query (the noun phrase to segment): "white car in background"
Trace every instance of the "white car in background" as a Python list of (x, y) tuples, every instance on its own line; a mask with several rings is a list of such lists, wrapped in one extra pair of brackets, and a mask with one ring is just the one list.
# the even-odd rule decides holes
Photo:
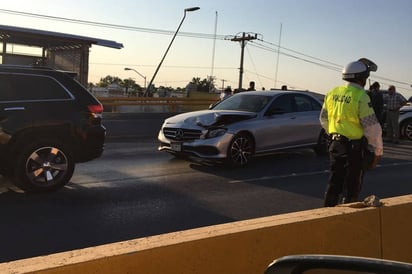
[(412, 105), (407, 105), (403, 107), (400, 110), (399, 120), (400, 136), (407, 138), (407, 139), (412, 141)]
[[(399, 122), (400, 137), (403, 138), (407, 139), (412, 141), (412, 97), (410, 97), (407, 102), (407, 105), (404, 106), (400, 109)], [(385, 96), (389, 96), (386, 94), (388, 94), (387, 90), (382, 90), (383, 95), (385, 101)], [(385, 134), (386, 128), (386, 121), (383, 126), (384, 135)], [(386, 115), (386, 103), (384, 106), (384, 118)]]

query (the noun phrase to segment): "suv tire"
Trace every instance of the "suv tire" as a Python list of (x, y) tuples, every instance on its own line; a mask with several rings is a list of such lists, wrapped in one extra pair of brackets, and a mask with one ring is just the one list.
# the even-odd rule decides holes
[(15, 184), (24, 190), (29, 192), (42, 191), (54, 191), (68, 183), (73, 174), (75, 164), (72, 151), (68, 147), (56, 140), (50, 139), (49, 140), (35, 141), (22, 147), (22, 149), (17, 151), (16, 160), (12, 178)]

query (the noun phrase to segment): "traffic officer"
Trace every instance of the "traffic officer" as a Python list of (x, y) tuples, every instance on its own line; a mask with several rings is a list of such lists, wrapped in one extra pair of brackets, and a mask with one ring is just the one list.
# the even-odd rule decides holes
[(362, 166), (362, 161), (364, 156), (366, 144), (373, 148), (374, 156), (368, 168), (374, 168), (378, 162), (383, 153), (382, 130), (373, 110), (369, 97), (364, 89), (364, 87), (371, 71), (377, 71), (377, 66), (373, 62), (365, 58), (361, 59), (350, 63), (343, 68), (342, 75), (343, 80), (349, 82), (345, 85), (336, 87), (326, 94), (320, 116), (321, 125), (330, 136), (329, 152), (330, 156), (330, 175), (324, 199), (324, 206), (328, 207), (338, 205), (340, 195), (341, 195), (346, 185), (346, 193), (343, 193), (344, 202), (353, 202), (357, 201), (361, 189), (364, 169)]

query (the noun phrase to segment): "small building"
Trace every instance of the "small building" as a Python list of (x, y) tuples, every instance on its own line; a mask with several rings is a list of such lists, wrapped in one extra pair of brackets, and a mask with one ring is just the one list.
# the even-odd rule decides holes
[(111, 96), (121, 96), (125, 95), (125, 92), (123, 88), (117, 83), (111, 83), (107, 88), (110, 97)]
[[(33, 29), (10, 26), (0, 25), (0, 41), (2, 45), (0, 49), (1, 64), (28, 65), (35, 65), (46, 66), (54, 69), (72, 71), (76, 72), (78, 76), (77, 80), (87, 87), (88, 82), (89, 60), (89, 52), (92, 45), (95, 45), (119, 49), (123, 48), (123, 45), (114, 41), (68, 34)], [(15, 52), (15, 47), (30, 47), (32, 53), (22, 52)]]

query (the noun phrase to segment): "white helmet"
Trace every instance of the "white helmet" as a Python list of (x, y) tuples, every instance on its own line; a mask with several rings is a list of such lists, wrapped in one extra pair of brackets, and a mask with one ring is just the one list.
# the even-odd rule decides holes
[(377, 65), (371, 61), (365, 58), (362, 58), (357, 61), (352, 62), (348, 64), (343, 68), (342, 75), (342, 79), (345, 80), (349, 81), (357, 79), (367, 79), (369, 76), (369, 72), (372, 71), (377, 71)]

